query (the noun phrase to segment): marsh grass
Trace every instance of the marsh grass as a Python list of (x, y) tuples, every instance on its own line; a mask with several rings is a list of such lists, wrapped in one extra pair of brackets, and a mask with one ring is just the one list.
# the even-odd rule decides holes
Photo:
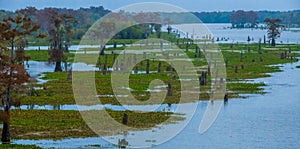
[[(98, 136), (95, 132), (90, 129), (90, 128), (83, 119), (78, 111), (71, 111), (49, 110), (13, 110), (11, 113), (11, 121), (12, 137), (15, 139), (59, 139), (73, 137), (85, 137)], [(154, 112), (142, 113), (130, 111), (117, 111), (107, 110), (110, 116), (118, 122), (122, 124), (122, 117), (124, 113), (128, 114), (129, 119), (128, 121), (128, 125), (131, 129), (129, 130), (143, 130), (152, 128), (164, 122), (171, 117), (171, 122), (175, 122), (180, 121), (185, 119), (181, 116), (176, 114), (159, 112)], [(100, 120), (105, 118), (106, 114), (100, 114), (106, 112), (103, 110), (99, 111), (87, 111), (88, 113), (92, 113), (97, 112), (98, 118), (97, 122), (100, 127), (98, 128), (108, 128), (105, 130), (114, 130), (114, 126), (109, 124), (105, 121)], [(103, 133), (99, 134), (98, 135), (104, 136), (105, 135), (111, 135), (112, 132), (108, 132), (103, 129)]]
[(0, 144), (0, 148), (3, 149), (41, 149), (43, 148), (33, 145), (27, 145), (13, 144)]
[[(44, 90), (36, 90), (39, 96), (27, 96), (23, 98), (22, 103), (25, 104), (32, 104), (45, 105), (50, 104), (54, 105), (67, 104), (76, 104), (73, 93), (72, 85), (72, 81), (67, 79), (67, 72), (54, 72), (52, 73), (46, 73), (45, 79), (51, 79), (47, 83), (36, 85), (35, 86), (40, 87), (44, 87), (48, 88)], [(171, 72), (167, 73), (155, 73), (146, 75), (142, 74), (131, 74), (129, 78), (129, 84), (130, 92), (137, 100), (142, 101), (150, 100), (151, 92), (146, 90), (149, 89), (149, 85), (153, 80), (158, 79), (163, 81), (165, 86), (166, 85), (171, 82), (173, 90), (173, 96), (166, 96), (166, 98), (151, 103), (151, 104), (170, 103), (177, 103), (180, 101), (181, 93), (181, 89), (180, 82), (177, 76), (175, 80), (173, 78), (174, 73)], [(262, 86), (266, 85), (262, 83), (227, 83), (227, 89), (234, 92), (229, 97), (238, 97), (238, 93), (246, 93), (250, 94), (259, 93), (263, 93)], [(111, 76), (95, 72), (96, 90), (98, 95), (115, 95), (111, 85)], [(118, 105), (120, 104), (115, 96), (111, 97), (99, 97), (99, 104), (113, 104)], [(205, 86), (201, 86), (199, 91), (200, 95), (200, 100), (207, 100), (211, 96), (206, 92), (211, 89), (210, 85)], [(164, 87), (158, 88), (158, 90), (164, 91), (168, 90)], [(208, 79), (208, 84), (212, 82)], [(123, 90), (129, 90), (124, 87)], [(190, 100), (186, 99), (185, 101), (187, 102)], [(55, 78), (57, 80), (51, 80)], [(155, 89), (155, 87), (151, 89)]]
[[(35, 61), (44, 62), (48, 62), (50, 57), (49, 58), (48, 51), (49, 50), (26, 50), (25, 55), (30, 57), (30, 60)], [(73, 62), (72, 58), (73, 59), (75, 55), (75, 54), (71, 52), (67, 53), (65, 53), (65, 55), (68, 59), (68, 62)]]
[[(300, 49), (300, 45), (281, 45), (274, 47), (263, 46), (262, 54), (258, 54), (258, 44), (234, 44), (231, 48), (230, 44), (220, 44), (220, 45), (224, 59), (228, 59), (227, 76), (227, 90), (230, 91), (229, 97), (239, 97), (239, 93), (254, 94), (264, 94), (262, 87), (266, 85), (262, 83), (229, 83), (232, 81), (237, 81), (247, 79), (252, 79), (264, 77), (269, 77), (269, 73), (281, 71), (279, 66), (274, 66), (275, 64), (290, 63), (295, 62), (297, 59), (280, 59), (281, 53), (290, 48), (292, 52)], [(51, 80), (46, 83), (41, 85), (34, 85), (38, 87), (46, 87), (46, 90), (37, 90), (39, 96), (35, 96), (25, 97), (22, 104), (74, 104), (76, 103), (73, 96), (72, 85), (72, 81), (67, 79), (67, 72), (62, 72), (60, 73), (47, 73), (43, 79)], [(176, 73), (171, 71), (167, 72), (165, 68), (170, 65), (162, 61), (162, 73), (144, 74), (131, 74), (130, 79), (129, 86), (132, 90), (131, 92), (135, 98), (141, 101), (149, 100), (151, 93), (146, 91), (149, 87), (149, 83), (155, 79), (160, 79), (166, 84), (171, 81), (174, 92), (173, 96), (168, 96), (162, 103), (178, 103), (180, 96), (180, 82)], [(107, 75), (103, 75), (100, 71), (95, 71), (96, 90), (99, 95), (115, 95), (111, 86), (110, 71)], [(196, 45), (191, 45), (191, 49), (185, 53), (192, 59), (195, 66), (207, 67), (207, 63), (202, 54), (202, 58), (194, 58), (194, 54), (193, 49)], [(208, 77), (208, 86), (200, 86), (200, 100), (205, 100), (209, 99), (209, 93), (205, 93), (210, 90), (210, 77)], [(115, 97), (101, 97), (100, 100), (102, 104), (120, 104)], [(150, 60), (150, 71), (157, 71), (158, 61), (154, 60)], [(146, 61), (144, 61), (142, 66), (141, 63), (137, 64), (140, 71), (146, 70)], [(112, 66), (113, 62), (113, 55), (109, 54), (108, 57), (108, 67)], [(296, 56), (300, 55), (300, 54), (291, 53), (287, 52), (287, 57)], [(241, 53), (231, 50), (243, 50), (243, 57), (241, 62)], [(104, 55), (100, 59), (102, 64), (104, 62)], [(251, 51), (247, 52), (247, 47), (251, 47)], [(239, 68), (238, 69), (236, 74), (235, 67)], [(33, 53), (37, 51), (32, 51), (29, 55)], [(172, 76), (175, 76), (175, 81)]]

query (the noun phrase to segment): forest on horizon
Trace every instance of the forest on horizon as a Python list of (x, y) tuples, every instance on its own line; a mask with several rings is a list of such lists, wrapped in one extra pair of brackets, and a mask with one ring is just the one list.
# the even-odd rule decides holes
[[(98, 20), (101, 17), (110, 12), (112, 11), (108, 9), (106, 9), (102, 6), (94, 7), (96, 6), (92, 6), (89, 8), (70, 9), (68, 8), (59, 8), (49, 7), (42, 9), (37, 9), (40, 11), (44, 11), (50, 8), (54, 9), (61, 13), (73, 14), (79, 21), (81, 17), (85, 17), (87, 16), (94, 21)], [(300, 22), (300, 10), (280, 11), (261, 10), (259, 11), (252, 11), (255, 12), (259, 17), (259, 23), (263, 23), (265, 18), (267, 17), (272, 18), (279, 18), (284, 22), (282, 23), (293, 24), (299, 24)], [(234, 11), (221, 11), (203, 12), (190, 12), (199, 18), (203, 23), (231, 23), (230, 20), (231, 15), (238, 10)], [(0, 9), (0, 20), (1, 20), (7, 16), (11, 16), (16, 12)], [(178, 13), (174, 13), (174, 15), (178, 15)], [(166, 14), (170, 15), (170, 13), (163, 13)]]
[[(165, 25), (169, 24), (192, 23), (199, 23), (199, 19), (204, 23), (231, 23), (232, 27), (241, 28), (257, 28), (259, 23), (264, 23), (265, 18), (276, 18), (281, 19), (280, 23), (286, 27), (300, 27), (300, 10), (282, 11), (249, 11), (237, 10), (239, 11), (223, 12), (194, 12), (188, 13), (184, 12), (180, 13), (156, 13), (151, 16), (160, 19)], [(59, 14), (66, 14), (74, 17), (75, 21), (72, 25), (72, 33), (71, 38), (75, 40), (80, 40), (87, 30), (99, 19), (105, 15), (111, 12), (111, 10), (106, 9), (102, 6), (95, 7), (93, 6), (89, 8), (70, 9), (64, 8), (48, 8), (38, 9), (34, 7), (27, 7), (21, 10), (28, 14), (33, 19), (40, 24), (42, 32), (47, 32), (47, 28), (49, 25), (49, 17), (50, 19), (53, 12)], [(0, 20), (8, 17), (12, 17), (16, 16), (19, 10), (13, 11), (0, 10)], [(131, 15), (131, 17), (139, 17), (139, 19), (143, 19), (143, 15), (137, 16), (140, 14), (130, 14), (126, 12), (120, 12), (120, 14)], [(135, 29), (130, 31), (133, 35), (136, 31), (137, 34), (141, 32), (142, 28), (134, 28)], [(126, 34), (126, 31), (123, 33)], [(195, 15), (197, 19), (195, 19)]]

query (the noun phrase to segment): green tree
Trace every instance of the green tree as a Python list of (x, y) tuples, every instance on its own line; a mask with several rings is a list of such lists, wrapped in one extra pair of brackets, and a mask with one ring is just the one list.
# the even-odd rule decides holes
[(271, 39), (271, 45), (274, 46), (276, 45), (276, 38), (280, 37), (280, 33), (279, 28), (282, 27), (284, 27), (278, 23), (281, 22), (281, 19), (273, 19), (267, 18), (263, 21), (265, 21), (265, 23), (267, 23), (268, 30), (267, 33), (269, 39)]

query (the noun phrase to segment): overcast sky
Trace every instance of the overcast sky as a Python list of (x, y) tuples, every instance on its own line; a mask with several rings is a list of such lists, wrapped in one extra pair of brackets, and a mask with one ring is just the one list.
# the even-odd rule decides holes
[(175, 0), (116, 0), (0, 0), (0, 9), (9, 10), (14, 10), (26, 7), (27, 6), (34, 6), (38, 8), (51, 7), (60, 7), (73, 8), (77, 9), (81, 7), (100, 6), (104, 6), (104, 8), (112, 10), (131, 4), (142, 2), (159, 2), (172, 4), (183, 8), (189, 11), (229, 11), (242, 9), (245, 10), (277, 10), (282, 11), (293, 10), (297, 9), (300, 10), (300, 0)]

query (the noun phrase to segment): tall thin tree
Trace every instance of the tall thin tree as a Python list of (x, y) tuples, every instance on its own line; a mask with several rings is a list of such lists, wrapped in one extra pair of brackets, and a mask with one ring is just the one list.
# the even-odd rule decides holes
[[(22, 63), (17, 63), (21, 57), (17, 56), (15, 50), (17, 46), (20, 51), (25, 46), (17, 43), (22, 43), (26, 36), (30, 35), (38, 30), (41, 27), (34, 22), (26, 15), (17, 14), (19, 15), (14, 18), (10, 17), (3, 19), (0, 23), (0, 83), (0, 94), (4, 110), (3, 112), (5, 119), (3, 119), (3, 123), (2, 136), (1, 141), (4, 143), (10, 143), (10, 109), (12, 101), (12, 94), (19, 91), (23, 86), (24, 88), (24, 83), (29, 81), (29, 75), (26, 71)], [(38, 35), (38, 37), (42, 37), (42, 35)]]

